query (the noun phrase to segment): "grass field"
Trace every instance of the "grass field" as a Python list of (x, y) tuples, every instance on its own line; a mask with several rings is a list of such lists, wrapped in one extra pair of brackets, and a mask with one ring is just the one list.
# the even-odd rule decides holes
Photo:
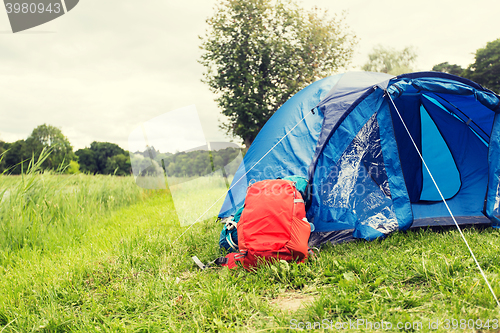
[[(215, 268), (199, 271), (190, 258), (195, 254), (205, 263), (218, 257), (218, 236), (221, 226), (212, 219), (196, 224), (181, 239), (175, 241), (185, 228), (180, 226), (169, 191), (145, 191), (134, 185), (133, 178), (52, 175), (35, 173), (24, 177), (0, 177), (2, 200), (0, 204), (0, 332), (285, 332), (300, 327), (324, 327), (316, 331), (337, 331), (335, 324), (345, 325), (343, 331), (384, 331), (391, 325), (393, 330), (429, 331), (429, 325), (439, 320), (436, 332), (450, 331), (456, 323), (456, 331), (497, 331), (499, 311), (458, 233), (453, 230), (434, 232), (427, 230), (395, 234), (384, 240), (372, 242), (356, 242), (323, 248), (316, 258), (300, 265), (283, 262), (263, 267), (255, 272)], [(496, 293), (500, 295), (499, 231), (492, 229), (466, 231), (465, 235), (487, 275)], [(375, 330), (365, 329), (369, 321)], [(193, 206), (198, 202), (193, 194)]]

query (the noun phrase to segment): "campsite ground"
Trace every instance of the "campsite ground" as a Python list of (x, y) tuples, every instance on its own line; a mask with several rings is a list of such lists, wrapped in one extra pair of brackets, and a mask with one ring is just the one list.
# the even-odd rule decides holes
[[(0, 191), (9, 188), (0, 204), (0, 332), (64, 332), (68, 331), (99, 332), (108, 331), (131, 332), (224, 332), (229, 331), (270, 332), (287, 331), (310, 325), (322, 326), (325, 331), (363, 331), (371, 324), (376, 331), (394, 330), (425, 331), (450, 331), (446, 327), (462, 331), (491, 331), (498, 327), (499, 311), (458, 233), (453, 230), (434, 232), (427, 230), (395, 234), (384, 240), (372, 242), (357, 242), (323, 248), (316, 259), (300, 265), (283, 262), (261, 268), (256, 272), (216, 268), (199, 271), (190, 258), (195, 254), (205, 263), (218, 256), (218, 236), (221, 226), (212, 219), (199, 223), (175, 243), (176, 237), (183, 231), (178, 222), (169, 191), (144, 191), (134, 186), (132, 178), (77, 176), (32, 175), (24, 178), (0, 177)], [(499, 232), (493, 229), (467, 230), (465, 234), (496, 292), (500, 296)]]

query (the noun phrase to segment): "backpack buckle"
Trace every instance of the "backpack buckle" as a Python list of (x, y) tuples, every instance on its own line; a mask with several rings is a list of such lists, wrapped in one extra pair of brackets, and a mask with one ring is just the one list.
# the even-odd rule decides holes
[(244, 258), (247, 254), (248, 251), (246, 251), (240, 250), (240, 252), (234, 255), (234, 259), (236, 260), (240, 260)]

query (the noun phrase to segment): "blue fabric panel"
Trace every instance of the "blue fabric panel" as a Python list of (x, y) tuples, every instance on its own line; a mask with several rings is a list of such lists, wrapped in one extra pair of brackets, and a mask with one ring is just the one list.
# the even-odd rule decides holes
[(372, 241), (378, 238), (383, 238), (387, 235), (383, 233), (377, 230), (376, 230), (370, 226), (366, 225), (360, 225), (359, 227), (354, 230), (353, 235), (354, 238), (359, 238), (364, 239), (368, 241)]
[(313, 190), (312, 203), (308, 213), (308, 219), (314, 223), (317, 232), (340, 230), (355, 229), (356, 238), (372, 239), (399, 229), (399, 223), (394, 210), (380, 142), (379, 128), (375, 112), (380, 108), (383, 102), (383, 89), (377, 89), (363, 100), (347, 117), (333, 134), (319, 158), (313, 179)]
[[(487, 148), (475, 134), (470, 129), (467, 125), (448, 113), (444, 112), (442, 108), (432, 103), (425, 105), (426, 109), (441, 133), (443, 138), (447, 144), (454, 159), (460, 174), (462, 185), (458, 193), (451, 199), (447, 201), (452, 213), (457, 216), (475, 216), (482, 215), (484, 200), (486, 193), (488, 168), (487, 155), (488, 151)], [(413, 204), (414, 219), (449, 216), (449, 214), (443, 202), (436, 202), (434, 203), (421, 203)]]
[(489, 146), (488, 158), (489, 162), (489, 179), (486, 205), (485, 210), (486, 215), (490, 218), (494, 227), (500, 227), (500, 114), (496, 114)]
[[(239, 207), (243, 205), (249, 181), (258, 181), (266, 179), (274, 179), (293, 175), (306, 177), (322, 126), (323, 115), (317, 112), (308, 116), (301, 122), (302, 118), (319, 103), (344, 74), (340, 74), (323, 79), (312, 84), (300, 91), (291, 98), (272, 116), (259, 133), (249, 149), (236, 173), (231, 186), (233, 187), (226, 197), (219, 214), (219, 218), (233, 215)], [(299, 125), (265, 157), (257, 164), (255, 164), (297, 124)], [(230, 195), (234, 198), (235, 205), (231, 204)], [(253, 167), (254, 167), (245, 177), (244, 174)]]
[[(443, 94), (447, 94), (465, 96), (471, 96), (489, 109), (500, 113), (500, 98), (494, 93), (470, 81), (455, 76), (445, 75), (433, 75), (433, 77), (424, 77), (426, 72), (420, 73), (413, 73), (413, 78), (406, 75), (402, 75), (395, 78), (390, 81), (388, 90), (393, 99), (405, 92), (412, 92), (412, 88), (417, 91), (425, 91)], [(469, 84), (462, 82), (465, 80), (472, 84)], [(421, 77), (417, 77), (417, 75), (422, 75)]]
[(422, 78), (424, 77), (431, 80), (434, 79), (445, 79), (459, 82), (466, 85), (470, 86), (475, 89), (483, 91), (491, 92), (490, 90), (486, 89), (480, 85), (473, 81), (454, 75), (442, 72), (426, 71), (419, 72), (407, 73), (398, 76), (397, 79), (407, 79), (405, 80)]
[[(423, 227), (433, 226), (455, 226), (455, 223), (452, 217), (449, 214), (448, 216), (427, 218), (416, 220), (412, 223), (411, 229)], [(487, 225), (491, 226), (491, 221), (487, 217), (483, 215), (479, 216), (454, 216), (455, 220), (459, 225)]]
[[(443, 110), (447, 112), (455, 117), (465, 123), (469, 123), (469, 127), (474, 131), (475, 135), (479, 137), (487, 147), (489, 139), (489, 132), (487, 133), (480, 127), (475, 123), (473, 119), (453, 105), (451, 104), (442, 97), (433, 93), (428, 93), (426, 94), (422, 94), (423, 101), (429, 101), (438, 106)], [(475, 109), (476, 108), (480, 109), (483, 108), (489, 111), (486, 112), (491, 116), (491, 121), (492, 121), (494, 113), (487, 109), (483, 106), (476, 103)], [(469, 115), (471, 112), (466, 110)], [(478, 118), (477, 116), (473, 116), (473, 118)]]
[[(398, 229), (399, 225), (393, 207), (381, 150), (379, 129), (375, 113), (358, 133), (351, 143), (346, 149), (337, 163), (329, 164), (328, 174), (318, 180), (317, 190), (312, 197), (318, 198), (319, 207), (315, 221), (316, 230), (320, 232), (354, 228), (354, 233), (356, 238), (372, 239), (374, 230), (378, 231), (377, 236), (386, 235)], [(384, 183), (379, 185), (374, 180), (373, 175), (378, 173), (384, 177), (378, 176), (378, 180), (385, 178)], [(323, 165), (319, 165), (318, 170), (322, 169)]]
[[(492, 129), (495, 113), (480, 103), (478, 103), (474, 96), (460, 96), (445, 94), (437, 94), (443, 99), (449, 102), (453, 107), (444, 104), (447, 108), (456, 113), (462, 113), (467, 117), (463, 121), (467, 122), (470, 118), (472, 122), (469, 126), (477, 125), (480, 129), (475, 129), (487, 142)], [(454, 107), (460, 110), (460, 112), (455, 112), (453, 108)]]
[[(338, 126), (343, 126), (346, 118), (354, 108), (358, 106), (358, 103), (362, 101), (373, 92), (373, 88), (369, 88), (360, 93), (356, 93), (353, 97), (358, 98), (347, 110), (343, 109), (334, 110), (333, 106), (329, 105), (333, 110), (327, 110), (323, 108), (322, 112), (327, 112), (328, 116), (324, 118), (321, 132), (319, 136), (317, 144), (308, 172), (308, 180), (312, 185), (312, 181), (319, 158), (323, 153), (323, 151), (333, 135), (338, 131)], [(353, 136), (344, 138), (344, 149), (356, 133), (357, 132), (350, 132)], [(339, 157), (343, 150), (337, 150), (337, 154)], [(351, 123), (347, 123), (346, 127), (350, 129)], [(358, 127), (363, 125), (361, 124), (357, 124)]]
[[(460, 175), (452, 155), (446, 143), (442, 137), (434, 122), (422, 104), (421, 109), (422, 139), (422, 155), (432, 175), (445, 199), (449, 199), (455, 195), (459, 190), (461, 186)], [(433, 181), (426, 168), (422, 166), (423, 176), (423, 182), (420, 200), (427, 201), (442, 201), (441, 197)]]
[[(391, 103), (391, 113), (394, 131), (400, 156), (402, 169), (409, 196), (411, 202), (415, 202), (419, 201), (423, 182), (422, 169), (422, 165), (420, 157), (413, 144), (398, 114)], [(406, 93), (393, 100), (396, 106), (413, 139), (421, 152), (421, 142), (420, 95), (411, 93)]]
[(380, 136), (378, 132), (376, 137), (372, 135), (374, 137), (370, 142), (371, 147), (367, 149), (366, 154), (362, 160), (363, 165), (365, 169), (368, 173), (372, 180), (383, 192), (386, 196), (391, 197), (391, 193), (387, 174), (385, 171), (384, 159), (382, 155), (382, 150), (380, 146)]
[(407, 230), (412, 225), (413, 219), (410, 201), (403, 174), (396, 140), (389, 106), (389, 102), (386, 96), (386, 100), (379, 110), (377, 116), (379, 127), (381, 142), (381, 147), (387, 176), (389, 181), (389, 185), (395, 213), (399, 224), (399, 230)]
[(318, 158), (321, 154), (326, 144), (330, 139), (331, 135), (335, 132), (337, 127), (357, 105), (361, 101), (377, 87), (383, 89), (385, 89), (389, 80), (392, 76), (384, 73), (356, 72), (344, 73), (344, 75), (321, 102), (317, 106), (320, 111), (325, 115), (323, 126), (313, 158), (309, 170), (309, 181), (313, 177)]
[[(362, 221), (373, 215), (372, 206), (377, 209), (381, 202), (383, 206), (391, 205), (390, 193), (386, 193), (371, 178), (369, 160), (374, 160), (377, 155), (381, 160), (379, 132), (374, 114), (357, 134), (349, 145), (344, 150), (338, 161), (331, 160), (322, 158), (318, 165), (313, 193), (313, 201), (318, 204), (318, 209), (311, 208), (308, 212), (315, 211), (316, 215), (308, 220), (315, 222), (315, 230), (319, 232), (355, 228)], [(370, 200), (365, 200), (371, 193), (376, 196), (375, 200), (377, 204), (372, 205)], [(336, 144), (331, 140), (328, 148), (324, 150), (323, 156), (327, 155), (331, 145)], [(375, 173), (385, 173), (385, 169), (377, 170), (378, 163), (375, 167)]]
[[(345, 170), (349, 173), (349, 168), (356, 165), (352, 158), (355, 157), (360, 157), (358, 176), (354, 190), (353, 197), (355, 203), (351, 206), (357, 217), (354, 234), (355, 238), (363, 238), (368, 240), (372, 240), (374, 236), (373, 232), (376, 232), (377, 237), (388, 234), (398, 229), (399, 225), (394, 211), (388, 179), (381, 147), (380, 132), (376, 114), (375, 113), (365, 126), (358, 134), (352, 144), (355, 144), (353, 151), (347, 148), (345, 153), (352, 152), (345, 162), (347, 162), (347, 169), (342, 162), (343, 169), (341, 173)], [(344, 196), (346, 189), (346, 183), (342, 183), (341, 190), (341, 196)]]
[[(326, 112), (342, 110), (347, 110), (352, 102), (357, 99), (356, 95), (359, 97), (366, 89), (374, 86), (378, 86), (384, 90), (387, 86), (388, 81), (394, 76), (383, 73), (365, 72), (350, 72), (344, 74), (342, 78), (339, 81), (318, 105), (318, 107)], [(328, 107), (328, 105), (333, 105), (336, 107)], [(351, 96), (346, 99), (343, 98), (348, 96)], [(344, 102), (338, 100), (344, 100)]]
[[(329, 142), (323, 143), (323, 148), (329, 147), (325, 153), (321, 148), (321, 155), (316, 155), (321, 144), (318, 139), (318, 147), (316, 148), (315, 157), (321, 157), (323, 160), (323, 165), (327, 166), (328, 165), (326, 161), (332, 161), (336, 162), (341, 156), (350, 143), (372, 115), (379, 108), (383, 101), (382, 97), (385, 92), (381, 89), (377, 89), (373, 92), (371, 90), (364, 94), (367, 96), (360, 100), (358, 105), (356, 103), (356, 112), (347, 114), (345, 121), (341, 122), (336, 130), (330, 133), (331, 137), (328, 141)], [(310, 179), (314, 177), (319, 180), (315, 167), (308, 170), (314, 170), (314, 174), (310, 175)], [(325, 118), (325, 123), (323, 127), (322, 135), (327, 132), (325, 129), (327, 127)], [(311, 166), (319, 162), (313, 159)], [(309, 182), (314, 185), (313, 180)]]

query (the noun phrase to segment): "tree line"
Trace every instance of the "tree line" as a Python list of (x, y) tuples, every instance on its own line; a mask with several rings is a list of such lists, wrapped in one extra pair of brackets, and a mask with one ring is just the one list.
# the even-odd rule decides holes
[[(447, 62), (443, 62), (433, 66), (432, 71), (444, 72), (469, 79), (497, 93), (500, 93), (500, 38), (487, 43), (485, 47), (477, 50), (475, 54), (475, 61), (471, 64), (464, 68), (459, 65)], [(407, 47), (402, 50), (398, 50), (391, 48), (377, 45), (368, 56), (369, 61), (361, 68), (366, 71), (382, 72), (397, 75), (414, 71), (414, 64), (417, 57), (415, 50), (411, 47)]]
[(226, 175), (235, 173), (241, 161), (242, 154), (242, 149), (231, 147), (210, 151), (205, 149), (201, 149), (187, 152), (169, 153), (162, 153), (151, 147), (142, 152), (137, 152), (131, 155), (134, 175), (138, 176), (153, 175), (158, 175), (158, 173), (166, 173), (167, 177), (182, 177), (205, 176), (217, 171), (226, 173)]
[(475, 54), (475, 61), (466, 68), (462, 68), (461, 66), (444, 62), (434, 66), (432, 70), (437, 71), (445, 72), (463, 77), (471, 80), (493, 91), (498, 94), (500, 94), (500, 38), (487, 43), (485, 47), (477, 50)]
[(7, 174), (18, 175), (26, 172), (32, 160), (38, 160), (44, 150), (48, 155), (41, 165), (42, 170), (52, 170), (68, 174), (72, 174), (81, 172), (91, 174), (107, 174), (126, 175), (131, 173), (131, 167), (129, 153), (115, 144), (107, 142), (92, 142), (89, 148), (80, 149), (75, 152), (67, 137), (62, 132), (59, 128), (51, 125), (44, 124), (35, 128), (26, 140), (18, 140), (12, 143), (0, 141), (0, 173)]
[(201, 150), (187, 152), (163, 153), (152, 147), (147, 148), (142, 152), (131, 153), (116, 144), (108, 142), (92, 142), (89, 147), (79, 149), (74, 152), (72, 146), (66, 136), (56, 127), (44, 124), (35, 128), (29, 137), (25, 140), (19, 140), (11, 143), (0, 141), (0, 173), (18, 175), (27, 171), (31, 159), (37, 160), (44, 150), (50, 153), (41, 166), (43, 170), (53, 170), (68, 174), (72, 174), (81, 172), (94, 175), (98, 174), (124, 176), (134, 174), (140, 176), (162, 173), (176, 177), (187, 177), (208, 175), (216, 170), (226, 169), (225, 173), (234, 173), (239, 164), (233, 162), (240, 154), (240, 149), (232, 147), (215, 151)]
[(58, 128), (50, 125), (43, 124), (35, 128), (26, 140), (19, 140), (11, 143), (0, 141), (0, 172), (3, 173), (17, 175), (26, 172), (32, 159), (37, 160), (43, 150), (48, 150), (50, 153), (41, 165), (42, 169), (59, 170), (68, 173), (73, 173), (78, 172), (78, 167), (77, 158), (69, 141)]

